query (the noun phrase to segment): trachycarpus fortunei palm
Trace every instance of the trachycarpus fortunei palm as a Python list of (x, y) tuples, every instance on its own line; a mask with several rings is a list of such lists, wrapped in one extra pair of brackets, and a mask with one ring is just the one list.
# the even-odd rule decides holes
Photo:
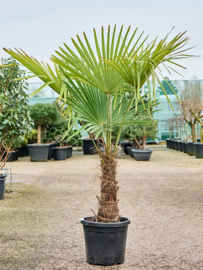
[[(132, 107), (132, 103), (135, 102), (133, 107), (135, 107), (134, 116), (137, 115), (138, 103), (143, 101), (140, 90), (146, 81), (149, 85), (150, 76), (153, 83), (153, 95), (155, 101), (155, 81), (157, 79), (163, 89), (159, 79), (161, 72), (160, 65), (164, 66), (168, 71), (174, 69), (169, 65), (180, 65), (174, 62), (177, 59), (189, 57), (189, 55), (185, 55), (186, 50), (182, 49), (188, 41), (188, 37), (184, 37), (184, 33), (179, 34), (173, 38), (170, 42), (167, 42), (168, 35), (156, 44), (156, 39), (150, 43), (146, 44), (148, 36), (141, 41), (143, 33), (135, 39), (137, 28), (129, 38), (130, 26), (127, 30), (122, 39), (123, 26), (122, 26), (116, 39), (116, 27), (115, 25), (111, 34), (109, 25), (105, 41), (104, 30), (102, 26), (101, 35), (101, 43), (98, 42), (96, 31), (94, 29), (94, 37), (95, 49), (92, 48), (84, 32), (84, 43), (78, 35), (76, 40), (72, 39), (73, 44), (77, 52), (74, 52), (70, 47), (65, 44), (65, 48), (60, 47), (60, 51), (56, 51), (58, 56), (52, 56), (51, 60), (60, 67), (61, 73), (66, 77), (66, 81), (71, 87), (73, 93), (80, 93), (81, 88), (84, 88), (81, 97), (89, 101), (88, 105), (100, 96), (101, 102), (105, 102), (106, 117), (105, 122), (101, 121), (101, 126), (91, 130), (96, 132), (96, 137), (102, 135), (105, 145), (105, 153), (102, 153), (99, 148), (95, 145), (100, 156), (102, 172), (101, 181), (101, 195), (98, 199), (99, 203), (98, 213), (95, 216), (95, 221), (102, 222), (118, 222), (120, 218), (117, 195), (118, 187), (118, 183), (116, 180), (116, 163), (115, 158), (118, 141), (127, 116)], [(122, 119), (119, 124), (120, 128), (113, 151), (111, 138), (112, 126), (112, 118), (114, 106), (119, 98), (120, 91), (123, 91), (122, 86), (123, 82), (129, 84), (133, 93), (122, 115)], [(11, 50), (5, 50), (10, 54), (31, 70), (32, 65), (38, 65), (37, 60), (30, 58), (23, 52), (16, 53)], [(79, 116), (87, 118), (87, 113), (83, 114), (80, 109), (80, 99), (68, 103), (77, 112), (80, 110)], [(33, 72), (54, 89), (49, 79), (43, 79), (45, 75), (44, 71), (32, 69)], [(150, 109), (152, 102), (151, 92), (150, 88), (148, 97), (149, 103), (147, 107), (143, 103), (143, 107), (150, 115)], [(92, 88), (92, 94), (86, 96), (85, 87), (87, 83), (87, 92)], [(91, 124), (95, 127), (95, 123), (92, 118), (88, 124), (90, 129)], [(65, 99), (64, 90), (60, 92), (61, 98)], [(84, 108), (91, 114), (91, 106)], [(136, 124), (132, 118), (131, 125)], [(77, 84), (76, 88), (73, 84), (75, 80)], [(103, 115), (102, 108), (99, 109)]]

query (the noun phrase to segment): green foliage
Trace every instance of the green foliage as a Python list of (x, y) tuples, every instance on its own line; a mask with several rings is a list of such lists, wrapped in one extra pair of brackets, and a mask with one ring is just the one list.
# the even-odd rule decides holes
[(70, 140), (70, 144), (73, 145), (74, 145), (78, 142), (77, 141), (75, 138), (71, 138)]
[(55, 133), (56, 132), (56, 128), (55, 127), (51, 127), (50, 130), (51, 133)]
[(51, 131), (47, 131), (46, 134), (47, 138), (48, 136), (50, 132)]
[(49, 133), (49, 138), (48, 136), (49, 140), (51, 140), (49, 139), (54, 140), (55, 136), (55, 134), (53, 133)]
[(58, 136), (56, 135), (61, 135), (62, 133), (62, 131), (60, 130), (56, 130), (55, 135)]
[(2, 60), (2, 65), (5, 65), (0, 67), (0, 142), (3, 143), (8, 142), (17, 143), (16, 137), (18, 137), (26, 135), (27, 131), (33, 126), (33, 122), (30, 116), (28, 108), (28, 96), (26, 92), (27, 88), (27, 84), (26, 80), (19, 80), (15, 81), (15, 80), (25, 76), (25, 71), (20, 69), (20, 65), (12, 58), (7, 59)]
[(78, 146), (83, 146), (83, 141), (82, 140), (78, 140)]
[(45, 136), (42, 140), (42, 143), (46, 144), (48, 142), (48, 138), (46, 137)]
[(26, 135), (25, 136), (26, 140), (27, 139), (29, 144), (35, 141), (37, 141), (37, 139), (38, 131), (35, 129), (30, 129)]
[(19, 147), (26, 146), (27, 146), (28, 142), (28, 138), (27, 140), (25, 136), (21, 137), (20, 137), (18, 141), (19, 141)]
[(35, 125), (37, 126), (42, 125), (42, 126), (53, 125), (58, 123), (60, 119), (60, 114), (56, 106), (48, 103), (44, 104), (45, 103), (38, 103), (30, 107), (30, 115), (33, 120)]
[(124, 128), (123, 133), (124, 138), (134, 143), (134, 145), (140, 147), (140, 146), (139, 142), (142, 141), (142, 149), (145, 149), (145, 143), (148, 138), (152, 139), (153, 140), (157, 138), (156, 133), (157, 135), (158, 130), (157, 129), (157, 121), (154, 121), (151, 116), (145, 115), (144, 115), (136, 117), (141, 121), (151, 121), (151, 124), (144, 124), (138, 125), (128, 126)]

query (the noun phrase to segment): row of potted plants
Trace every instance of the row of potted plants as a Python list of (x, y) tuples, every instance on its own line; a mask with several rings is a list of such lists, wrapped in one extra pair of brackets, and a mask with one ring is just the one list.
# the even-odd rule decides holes
[(200, 143), (200, 139), (197, 139), (198, 142), (197, 143), (181, 141), (178, 141), (174, 139), (167, 139), (166, 142), (167, 148), (182, 152), (186, 153), (190, 156), (196, 156), (196, 158), (203, 158), (203, 144)]

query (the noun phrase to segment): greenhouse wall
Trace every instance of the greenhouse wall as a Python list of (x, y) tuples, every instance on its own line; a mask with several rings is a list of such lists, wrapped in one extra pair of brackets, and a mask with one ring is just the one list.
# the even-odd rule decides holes
[[(171, 89), (172, 86), (177, 96), (181, 97), (181, 93), (187, 86), (191, 81), (194, 81), (198, 83), (203, 87), (203, 80), (172, 80), (162, 81), (162, 86), (161, 87), (156, 81), (156, 97), (159, 101), (159, 105), (154, 108), (159, 111), (155, 112), (154, 118), (159, 121), (158, 126), (158, 137), (156, 142), (165, 141), (169, 136), (169, 128), (166, 122), (167, 119), (180, 115), (180, 111), (179, 108), (180, 104), (175, 94)], [(38, 103), (53, 103), (57, 98), (57, 94), (48, 86), (47, 86), (30, 99), (29, 97), (29, 103), (32, 105)], [(29, 83), (28, 93), (31, 94), (37, 90), (43, 83)], [(146, 83), (142, 88), (143, 94), (148, 92), (148, 87)], [(165, 88), (164, 89), (168, 96), (171, 102), (172, 108), (168, 102), (163, 90), (162, 87)], [(149, 86), (152, 91), (152, 83), (150, 81)]]

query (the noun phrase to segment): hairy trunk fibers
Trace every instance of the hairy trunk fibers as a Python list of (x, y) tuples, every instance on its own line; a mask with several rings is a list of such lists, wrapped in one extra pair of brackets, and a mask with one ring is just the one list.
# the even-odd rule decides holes
[(116, 169), (117, 163), (114, 158), (114, 157), (111, 150), (110, 154), (99, 152), (99, 153), (101, 160), (101, 164), (102, 176), (100, 177), (101, 181), (101, 194), (100, 198), (98, 197), (99, 206), (97, 215), (96, 220), (98, 222), (108, 223), (119, 222), (120, 218), (118, 206), (117, 192), (119, 188), (117, 184), (119, 183), (116, 180)]

